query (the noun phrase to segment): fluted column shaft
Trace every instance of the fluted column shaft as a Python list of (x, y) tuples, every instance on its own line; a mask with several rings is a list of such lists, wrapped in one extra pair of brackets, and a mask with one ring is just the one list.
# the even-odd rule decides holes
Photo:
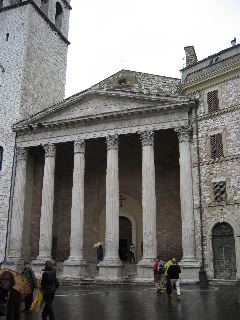
[(118, 157), (118, 135), (112, 136), (107, 136), (107, 162), (106, 185), (106, 222), (105, 245), (105, 256), (104, 260), (119, 260), (119, 255), (118, 251), (119, 247), (119, 194)]
[(74, 144), (74, 165), (73, 178), (72, 197), (71, 220), (71, 227), (70, 250), (70, 255), (69, 260), (73, 260), (78, 261), (83, 260), (83, 238), (84, 216), (84, 184), (85, 162), (85, 140), (76, 140)]
[(148, 131), (140, 133), (142, 142), (142, 197), (143, 219), (143, 256), (142, 260), (151, 261), (157, 254), (156, 229), (156, 204), (155, 181), (155, 175), (154, 152), (154, 133), (151, 131)]
[(194, 221), (193, 198), (192, 173), (191, 153), (190, 132), (189, 128), (184, 127), (177, 130), (179, 141), (179, 150), (180, 158), (179, 156), (180, 172), (180, 192), (181, 208), (182, 230), (182, 244), (183, 256), (182, 261), (190, 261), (195, 260), (194, 232)]
[(17, 148), (16, 153), (16, 173), (15, 178), (13, 200), (11, 221), (10, 236), (8, 255), (8, 259), (21, 260), (22, 256), (22, 246), (23, 232), (24, 210), (25, 195), (26, 181), (27, 155), (27, 149), (23, 148)]
[(55, 145), (50, 144), (44, 146), (45, 154), (44, 176), (43, 178), (42, 201), (41, 211), (40, 228), (39, 251), (39, 255), (37, 260), (42, 260), (51, 259), (52, 237), (53, 214), (54, 192), (54, 183), (55, 161), (55, 156), (56, 150)]

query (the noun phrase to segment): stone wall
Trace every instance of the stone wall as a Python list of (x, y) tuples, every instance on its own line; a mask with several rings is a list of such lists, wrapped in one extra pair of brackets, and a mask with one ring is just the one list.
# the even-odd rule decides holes
[[(240, 177), (240, 141), (239, 143), (240, 131), (239, 121), (240, 113), (240, 80), (237, 76), (223, 81), (219, 81), (214, 85), (198, 90), (199, 100), (199, 106), (198, 110), (199, 120), (199, 143), (200, 153), (201, 175), (202, 200), (203, 210), (204, 253), (207, 267), (210, 277), (213, 277), (213, 271), (211, 250), (211, 232), (214, 222), (227, 221), (234, 227), (231, 223), (231, 220), (235, 221), (236, 225), (240, 226)], [(201, 258), (200, 236), (199, 199), (196, 148), (196, 132), (194, 132), (193, 150), (193, 169), (194, 189), (196, 232), (197, 256)], [(222, 132), (224, 157), (214, 160), (211, 158), (210, 147), (210, 135)], [(208, 113), (207, 102), (207, 92), (218, 89), (219, 97), (219, 111), (212, 115)], [(214, 199), (213, 181), (226, 181), (226, 201), (217, 203)]]
[(65, 74), (66, 69), (67, 45), (59, 35), (53, 31), (50, 26), (30, 3), (6, 10), (0, 10), (0, 41), (1, 45), (0, 56), (0, 110), (1, 108), (0, 122), (5, 125), (0, 128), (0, 146), (4, 148), (3, 157), (3, 165), (0, 174), (0, 262), (4, 257), (9, 207), (9, 203), (13, 165), (15, 139), (15, 135), (12, 131), (12, 125), (18, 121), (64, 98)]

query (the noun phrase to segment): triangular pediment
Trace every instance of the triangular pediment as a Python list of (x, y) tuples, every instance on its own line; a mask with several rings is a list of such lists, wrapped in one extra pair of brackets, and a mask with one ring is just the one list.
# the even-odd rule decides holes
[(178, 92), (180, 83), (178, 79), (169, 78), (145, 74), (132, 71), (123, 70), (104, 80), (88, 89), (68, 98), (61, 102), (34, 115), (28, 119), (15, 124), (13, 128), (16, 130), (30, 125), (33, 126), (65, 123), (75, 120), (79, 120), (95, 118), (121, 114), (156, 106), (170, 106), (188, 98), (186, 98), (179, 95)]
[(179, 93), (180, 84), (180, 80), (175, 78), (166, 77), (133, 71), (127, 70), (122, 70), (106, 79), (91, 87), (91, 89), (96, 89), (122, 91), (138, 93), (147, 94), (153, 94), (161, 96), (168, 96), (175, 95)]

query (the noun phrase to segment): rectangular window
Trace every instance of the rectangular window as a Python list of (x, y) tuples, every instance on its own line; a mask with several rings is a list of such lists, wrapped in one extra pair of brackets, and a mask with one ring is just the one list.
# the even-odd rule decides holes
[(220, 202), (221, 202), (226, 200), (226, 182), (224, 181), (220, 181), (222, 182), (215, 182), (213, 183), (214, 191), (214, 200), (219, 203)]
[(213, 113), (219, 110), (219, 105), (218, 90), (213, 90), (215, 91), (211, 91), (207, 93), (207, 97), (208, 111), (209, 113)]
[(216, 159), (224, 156), (223, 149), (222, 135), (223, 134), (220, 133), (210, 136), (211, 154), (211, 157), (212, 159)]

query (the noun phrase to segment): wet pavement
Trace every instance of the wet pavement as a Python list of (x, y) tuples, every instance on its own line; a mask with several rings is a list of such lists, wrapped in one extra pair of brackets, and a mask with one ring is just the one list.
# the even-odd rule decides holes
[[(97, 286), (87, 285), (89, 286), (69, 287), (63, 287), (59, 288), (55, 296), (54, 305), (55, 316), (56, 320), (135, 320), (155, 320), (159, 319), (164, 320), (231, 320), (240, 319), (240, 305), (235, 303), (240, 297), (240, 286), (210, 286), (205, 289), (201, 289), (196, 285), (184, 285), (181, 289), (181, 302), (177, 301), (175, 291), (170, 302), (165, 292), (161, 295), (156, 293), (156, 289), (150, 286), (129, 285), (109, 286)], [(41, 319), (39, 312), (33, 315), (33, 320)]]

